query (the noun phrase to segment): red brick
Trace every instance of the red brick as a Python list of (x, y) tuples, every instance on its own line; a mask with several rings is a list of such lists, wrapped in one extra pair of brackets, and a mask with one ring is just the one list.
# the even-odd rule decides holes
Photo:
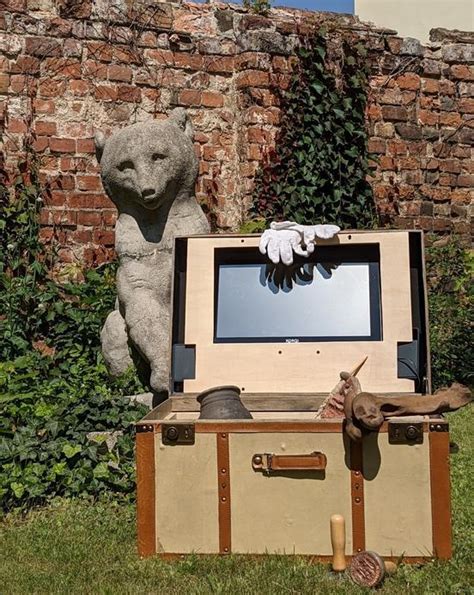
[(153, 49), (151, 50), (145, 50), (145, 58), (146, 60), (155, 64), (168, 66), (172, 66), (175, 64), (173, 51), (157, 49)]
[(78, 229), (73, 232), (72, 237), (73, 241), (76, 242), (86, 244), (91, 242), (93, 237), (93, 233), (91, 229)]
[(49, 37), (27, 37), (25, 41), (25, 53), (42, 59), (46, 57), (54, 57), (61, 56), (62, 52), (61, 46), (61, 42), (56, 39)]
[(290, 68), (289, 66), (288, 59), (282, 56), (274, 56), (272, 59), (272, 66), (274, 71), (277, 72), (290, 72)]
[(66, 205), (67, 201), (68, 193), (64, 191), (60, 190), (54, 190), (50, 192), (45, 196), (45, 204), (49, 206), (62, 206)]
[(108, 67), (108, 76), (109, 80), (124, 82), (131, 82), (132, 78), (132, 70), (130, 67), (122, 66), (115, 64), (113, 64)]
[(89, 193), (84, 192), (80, 193), (72, 193), (70, 197), (68, 197), (68, 203), (70, 207), (77, 208), (110, 208), (112, 204), (105, 194), (101, 193)]
[(439, 118), (440, 124), (445, 126), (452, 127), (457, 127), (462, 123), (462, 119), (459, 113), (455, 112), (441, 112)]
[(184, 89), (179, 93), (179, 97), (178, 101), (180, 105), (195, 106), (201, 106), (202, 94), (200, 91), (192, 89)]
[(90, 59), (105, 62), (111, 62), (113, 55), (113, 45), (106, 43), (97, 41), (99, 42), (89, 42), (86, 44), (87, 52), (87, 57)]
[(468, 174), (462, 174), (458, 176), (457, 181), (457, 185), (461, 187), (474, 187), (474, 175)]
[(84, 96), (90, 94), (90, 85), (88, 81), (82, 80), (70, 80), (68, 86), (72, 94), (78, 96)]
[(113, 230), (106, 230), (96, 229), (93, 233), (93, 239), (96, 243), (107, 246), (113, 246), (115, 242), (115, 234)]
[(382, 116), (382, 108), (374, 103), (372, 103), (367, 107), (366, 111), (366, 115), (369, 120), (373, 122), (378, 121), (376, 120), (381, 120)]
[(448, 160), (444, 160), (440, 161), (439, 169), (444, 172), (446, 172), (456, 174), (461, 173), (461, 168), (460, 163), (458, 160), (450, 159)]
[(55, 135), (57, 131), (57, 126), (55, 122), (45, 121), (36, 121), (34, 126), (35, 132), (39, 135)]
[(62, 138), (54, 137), (50, 137), (50, 147), (51, 151), (61, 153), (75, 153), (76, 149), (76, 143), (75, 139)]
[(43, 78), (39, 85), (39, 91), (41, 96), (46, 97), (59, 97), (63, 96), (66, 88), (66, 81), (62, 80)]
[(95, 146), (94, 141), (91, 137), (87, 139), (77, 139), (76, 143), (77, 147), (77, 153), (95, 153)]
[(380, 154), (384, 154), (386, 151), (386, 142), (384, 139), (372, 138), (368, 140), (368, 151), (371, 153)]
[(141, 90), (136, 87), (128, 85), (118, 85), (118, 100), (126, 102), (132, 102), (139, 103), (141, 100)]
[(47, 58), (42, 61), (41, 68), (43, 74), (53, 77), (61, 76), (71, 78), (80, 78), (81, 72), (81, 65), (80, 61), (74, 58), (60, 57), (62, 58), (53, 57), (55, 58)]
[(396, 106), (391, 106), (387, 105), (382, 107), (382, 115), (384, 120), (391, 121), (407, 121), (408, 117), (408, 113), (406, 107)]
[(64, 190), (66, 191), (74, 189), (75, 184), (73, 175), (64, 174), (60, 174), (52, 177), (49, 182), (49, 187), (53, 190)]
[(418, 122), (422, 124), (430, 126), (436, 126), (439, 122), (439, 114), (428, 110), (422, 110), (422, 109), (418, 111)]
[(0, 73), (0, 93), (5, 94), (8, 92), (9, 85), (10, 83), (10, 77), (5, 73)]
[(420, 88), (420, 79), (419, 75), (412, 73), (406, 73), (401, 75), (396, 78), (396, 82), (401, 89), (416, 91)]
[(384, 155), (380, 157), (379, 161), (379, 165), (381, 170), (394, 170), (395, 168), (395, 163), (392, 157), (385, 155)]
[(77, 224), (80, 225), (95, 227), (100, 226), (102, 218), (100, 211), (78, 211), (77, 216)]
[(16, 62), (11, 63), (9, 69), (10, 73), (21, 74), (37, 74), (40, 69), (40, 59), (30, 56), (19, 56)]
[(102, 191), (102, 185), (99, 176), (85, 175), (77, 175), (76, 178), (77, 189), (84, 191)]
[(417, 158), (410, 156), (411, 157), (404, 158), (400, 158), (398, 162), (400, 170), (418, 170), (420, 167), (420, 160)]
[(206, 72), (217, 73), (221, 73), (226, 74), (234, 72), (235, 66), (235, 61), (233, 56), (204, 56), (203, 68)]
[(33, 141), (33, 149), (37, 152), (41, 152), (45, 151), (48, 147), (49, 145), (49, 141), (48, 137), (44, 136), (37, 136)]
[(94, 79), (98, 78), (101, 79), (107, 79), (108, 69), (106, 65), (96, 61), (92, 60), (87, 60), (83, 62), (83, 72), (84, 76), (93, 78)]
[(176, 53), (174, 55), (174, 65), (178, 68), (182, 68), (188, 70), (201, 70), (203, 65), (203, 57), (198, 54)]
[(450, 200), (453, 204), (465, 205), (469, 205), (471, 202), (471, 191), (467, 190), (460, 189), (456, 189), (451, 192), (449, 196)]
[(254, 87), (267, 87), (270, 82), (270, 78), (268, 73), (254, 70), (255, 71), (246, 71), (238, 74), (236, 80), (237, 88)]
[(55, 210), (51, 212), (50, 220), (50, 224), (51, 223), (55, 225), (70, 226), (75, 226), (77, 218), (77, 211), (61, 210)]
[(115, 225), (117, 218), (117, 214), (115, 210), (103, 210), (102, 213), (102, 219), (104, 224), (110, 226), (111, 226)]
[(224, 104), (224, 95), (218, 92), (208, 91), (202, 91), (202, 105), (206, 107), (222, 107)]
[(463, 98), (459, 100), (457, 105), (458, 107), (459, 112), (464, 113), (470, 114), (474, 114), (474, 98)]
[(427, 79), (422, 79), (422, 88), (425, 93), (434, 94), (438, 93), (440, 89), (440, 84), (438, 80), (434, 79), (426, 78)]
[(453, 65), (450, 69), (451, 76), (456, 79), (465, 80), (474, 80), (474, 68), (466, 65)]
[(104, 85), (94, 85), (94, 95), (96, 100), (103, 101), (116, 101), (118, 98), (118, 90), (116, 86)]

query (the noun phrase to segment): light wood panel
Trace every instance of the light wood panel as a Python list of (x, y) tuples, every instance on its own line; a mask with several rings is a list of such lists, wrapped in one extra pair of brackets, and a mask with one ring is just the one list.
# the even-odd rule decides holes
[(294, 393), (329, 392), (337, 381), (340, 370), (349, 369), (368, 354), (368, 361), (358, 374), (364, 390), (376, 392), (413, 392), (414, 381), (397, 378), (397, 343), (412, 341), (409, 247), (409, 234), (404, 231), (390, 232), (360, 232), (342, 233), (332, 240), (320, 241), (320, 245), (380, 244), (381, 301), (383, 324), (383, 341), (291, 343), (214, 343), (214, 252), (216, 248), (258, 247), (259, 237), (219, 236), (190, 238), (188, 242), (185, 343), (196, 345), (196, 378), (184, 381), (184, 392), (199, 392), (214, 385), (234, 384), (248, 392), (259, 393)]

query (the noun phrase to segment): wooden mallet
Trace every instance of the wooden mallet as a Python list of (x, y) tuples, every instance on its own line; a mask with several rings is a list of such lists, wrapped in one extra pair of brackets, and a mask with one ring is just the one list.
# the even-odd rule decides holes
[(330, 518), (330, 531), (333, 554), (332, 567), (333, 571), (338, 572), (342, 572), (346, 570), (345, 547), (345, 520), (343, 516), (339, 514), (333, 514)]

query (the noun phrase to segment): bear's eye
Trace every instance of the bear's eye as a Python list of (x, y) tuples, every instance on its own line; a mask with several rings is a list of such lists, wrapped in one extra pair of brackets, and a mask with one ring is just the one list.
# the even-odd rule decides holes
[(130, 169), (134, 169), (134, 165), (133, 164), (130, 160), (125, 160), (118, 165), (118, 170), (120, 171), (124, 171)]
[(167, 156), (162, 153), (157, 152), (153, 153), (152, 158), (153, 161), (156, 161), (164, 159)]

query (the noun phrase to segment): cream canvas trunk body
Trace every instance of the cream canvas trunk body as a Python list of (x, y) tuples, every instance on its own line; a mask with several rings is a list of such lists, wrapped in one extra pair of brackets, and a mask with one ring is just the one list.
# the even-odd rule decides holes
[[(383, 394), (429, 394), (430, 384), (422, 239), (418, 232), (342, 232), (337, 239), (319, 242), (312, 260), (298, 262), (281, 277), (282, 269), (271, 265), (257, 251), (259, 237), (222, 235), (183, 238), (176, 241), (171, 396), (137, 424), (138, 541), (140, 555), (292, 553), (326, 560), (332, 555), (329, 525), (331, 514), (343, 514), (346, 524), (346, 556), (368, 549), (388, 558), (403, 556), (412, 561), (451, 556), (448, 425), (442, 417), (391, 418), (376, 432), (367, 432), (359, 443), (345, 436), (342, 419), (319, 419), (321, 404), (339, 379), (339, 373), (369, 356), (359, 375), (363, 390)], [(252, 413), (253, 420), (200, 420), (196, 394), (212, 386), (234, 384), (242, 390), (242, 401)], [(298, 303), (304, 323), (296, 315), (266, 328), (267, 310), (276, 303), (276, 316)], [(350, 315), (360, 317), (354, 325)], [(338, 320), (328, 320), (334, 312)]]

